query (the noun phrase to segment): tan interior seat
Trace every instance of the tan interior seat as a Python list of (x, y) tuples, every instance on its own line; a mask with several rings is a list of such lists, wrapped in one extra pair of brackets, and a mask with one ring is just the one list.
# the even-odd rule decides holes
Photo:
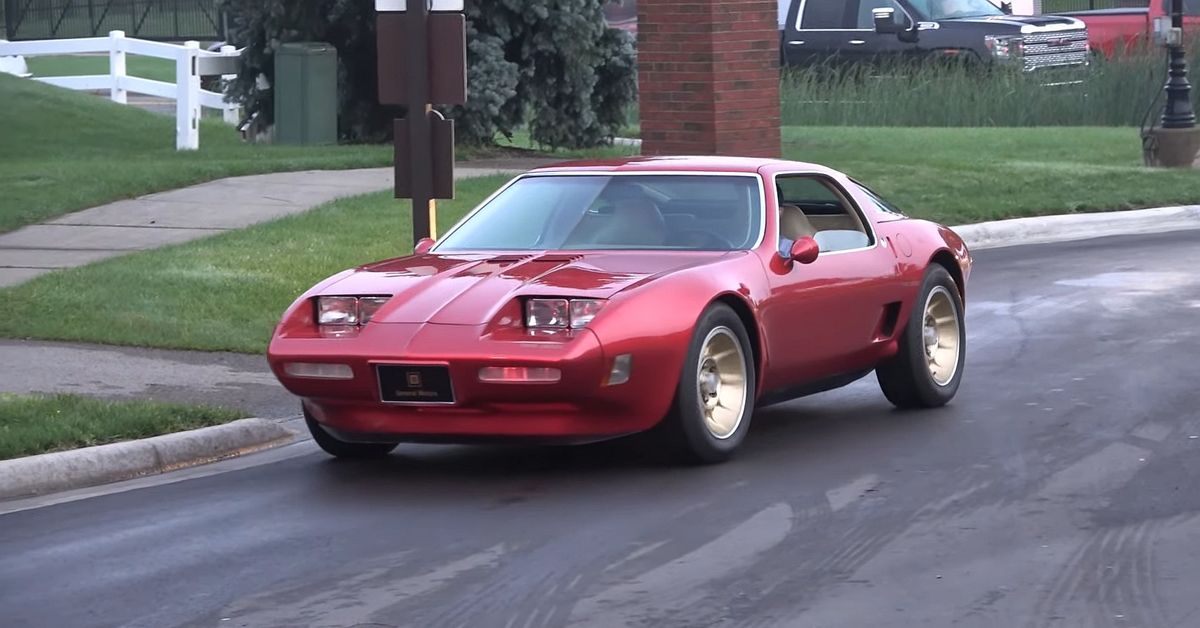
[(604, 245), (642, 246), (661, 246), (666, 242), (667, 229), (664, 217), (656, 205), (648, 199), (623, 199), (613, 205), (611, 215), (606, 216), (596, 229), (591, 239), (592, 243)]
[(782, 204), (780, 208), (780, 237), (795, 241), (803, 237), (812, 237), (817, 233), (808, 217), (800, 208), (794, 205)]
[(835, 230), (864, 231), (859, 223), (853, 216), (846, 214), (830, 215), (808, 216), (809, 221), (817, 232)]

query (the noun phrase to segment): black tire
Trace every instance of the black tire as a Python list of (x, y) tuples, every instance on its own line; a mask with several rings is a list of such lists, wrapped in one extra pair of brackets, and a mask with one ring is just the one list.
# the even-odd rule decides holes
[(399, 443), (353, 443), (340, 440), (332, 436), (317, 422), (312, 418), (308, 411), (304, 408), (304, 416), (306, 424), (315, 442), (327, 453), (338, 458), (355, 459), (368, 459), (385, 457), (397, 447)]
[[(953, 399), (960, 386), (964, 368), (966, 352), (966, 333), (960, 289), (944, 266), (934, 264), (927, 271), (919, 295), (899, 340), (899, 351), (894, 357), (879, 365), (876, 370), (878, 380), (885, 397), (896, 406), (904, 409), (941, 407)], [(935, 293), (941, 296), (948, 296), (957, 323), (959, 347), (951, 378), (941, 384), (936, 380), (927, 359), (925, 329), (927, 306)]]
[[(729, 459), (744, 440), (749, 429), (755, 401), (756, 385), (756, 372), (753, 349), (746, 330), (741, 320), (731, 308), (723, 304), (715, 304), (707, 309), (697, 322), (681, 374), (672, 409), (659, 428), (660, 434), (673, 457), (689, 463), (709, 464), (722, 462)], [(728, 436), (719, 437), (707, 425), (701, 391), (700, 374), (702, 370), (701, 355), (707, 341), (727, 343), (731, 340), (736, 341), (741, 360), (745, 391), (740, 415)]]

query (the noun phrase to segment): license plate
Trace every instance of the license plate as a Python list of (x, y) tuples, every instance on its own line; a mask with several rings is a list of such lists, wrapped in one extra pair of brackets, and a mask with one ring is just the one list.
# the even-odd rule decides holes
[(393, 403), (424, 403), (447, 404), (454, 403), (454, 396), (448, 367), (442, 366), (378, 365), (377, 369), (382, 401)]

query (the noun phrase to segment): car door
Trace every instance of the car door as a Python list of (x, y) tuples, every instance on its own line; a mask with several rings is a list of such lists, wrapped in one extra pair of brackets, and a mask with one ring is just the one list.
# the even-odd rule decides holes
[[(809, 218), (809, 225), (819, 242), (831, 243), (812, 264), (784, 263), (780, 257), (769, 267), (770, 293), (760, 309), (772, 364), (763, 390), (784, 389), (871, 367), (894, 332), (894, 318), (900, 312), (894, 287), (898, 260), (888, 247), (879, 244), (872, 224), (838, 181), (825, 175), (781, 173), (774, 178), (777, 207), (799, 206)], [(781, 241), (776, 244), (782, 251), (789, 249), (791, 239), (786, 228), (776, 230)], [(854, 231), (861, 231), (859, 241), (852, 237)]]

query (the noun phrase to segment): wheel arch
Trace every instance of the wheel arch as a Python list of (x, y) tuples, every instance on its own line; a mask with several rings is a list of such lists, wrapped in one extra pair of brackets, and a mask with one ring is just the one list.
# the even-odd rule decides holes
[(951, 276), (958, 288), (960, 298), (965, 302), (966, 297), (965, 290), (965, 279), (962, 269), (953, 253), (947, 249), (940, 249), (934, 253), (929, 262), (928, 266), (939, 265), (945, 268)]
[(710, 304), (724, 304), (731, 308), (741, 321), (750, 339), (753, 358), (755, 366), (755, 372), (756, 390), (761, 391), (761, 385), (766, 358), (765, 351), (762, 341), (762, 331), (759, 325), (758, 320), (753, 308), (743, 295), (735, 293), (724, 293), (716, 297)]

